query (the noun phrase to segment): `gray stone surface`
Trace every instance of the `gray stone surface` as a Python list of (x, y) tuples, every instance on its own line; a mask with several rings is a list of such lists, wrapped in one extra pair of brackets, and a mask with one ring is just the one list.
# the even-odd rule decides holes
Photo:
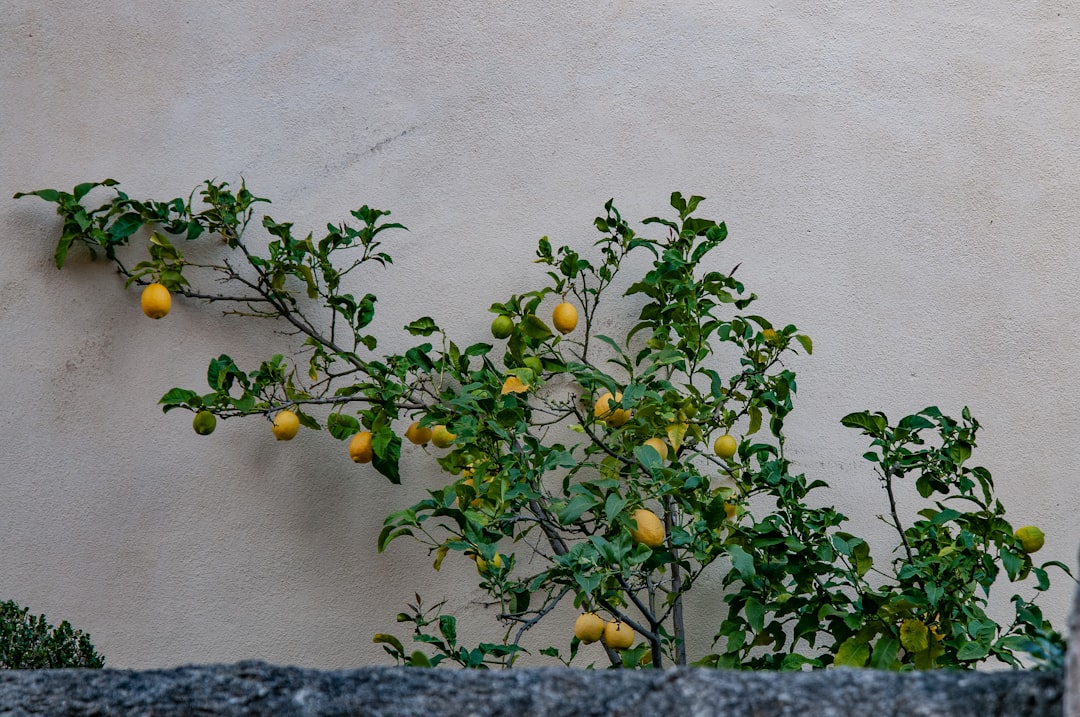
[(478, 717), (725, 716), (766, 717), (823, 716), (864, 717), (935, 716), (942, 717), (1057, 717), (1062, 715), (1062, 674), (1013, 671), (983, 673), (935, 672), (901, 674), (854, 670), (809, 673), (747, 673), (692, 669), (661, 671), (590, 671), (556, 668), (486, 672), (382, 667), (330, 672), (248, 662), (234, 665), (196, 666), (154, 671), (0, 671), (0, 717), (31, 715), (82, 716), (144, 715), (150, 717), (234, 715), (398, 717)]

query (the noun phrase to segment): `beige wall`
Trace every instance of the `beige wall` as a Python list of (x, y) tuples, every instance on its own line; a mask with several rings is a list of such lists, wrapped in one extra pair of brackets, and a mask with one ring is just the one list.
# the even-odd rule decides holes
[[(834, 483), (833, 499), (861, 531), (878, 531), (884, 496), (860, 455), (864, 444), (837, 421), (849, 411), (874, 407), (896, 417), (934, 403), (954, 413), (967, 403), (986, 427), (976, 459), (991, 469), (1016, 524), (1039, 523), (1049, 535), (1042, 557), (1073, 563), (1080, 536), (1074, 485), (1080, 457), (1075, 375), (1080, 261), (1076, 238), (1080, 156), (1080, 13), (1065, 2), (764, 3), (760, 2), (381, 2), (237, 0), (228, 3), (2, 0), (0, 4), (0, 300), (3, 460), (0, 466), (0, 594), (90, 631), (111, 665), (143, 667), (252, 658), (327, 668), (385, 661), (370, 634), (396, 628), (393, 617), (414, 592), (448, 602), (489, 639), (498, 634), (462, 561), (433, 573), (429, 558), (403, 541), (379, 556), (373, 547), (382, 519), (440, 481), (423, 452), (408, 452), (400, 489), (349, 461), (341, 444), (309, 431), (291, 443), (275, 443), (261, 421), (228, 421), (209, 439), (192, 434), (187, 413), (162, 415), (155, 402), (171, 386), (202, 387), (207, 359), (226, 351), (247, 367), (290, 344), (273, 326), (224, 318), (213, 308), (181, 300), (166, 321), (149, 322), (108, 266), (79, 258), (61, 273), (50, 264), (58, 221), (39, 200), (10, 201), (13, 192), (114, 176), (134, 196), (184, 196), (203, 178), (245, 179), (256, 193), (273, 198), (273, 217), (316, 230), (363, 203), (391, 209), (413, 231), (394, 239), (395, 268), (356, 287), (379, 295), (376, 330), (386, 336), (425, 312), (463, 338), (486, 337), (489, 303), (541, 283), (531, 255), (540, 234), (584, 247), (593, 237), (591, 220), (610, 196), (633, 219), (662, 212), (672, 189), (706, 195), (708, 213), (728, 221), (732, 237), (716, 267), (742, 262), (741, 277), (761, 296), (761, 312), (792, 321), (814, 337), (817, 352), (790, 364), (799, 372), (798, 409), (789, 423), (792, 454), (808, 474)], [(716, 591), (694, 599), (690, 623), (700, 626), (691, 652), (700, 655), (719, 619)], [(1060, 579), (1043, 605), (1063, 629), (1071, 585)]]

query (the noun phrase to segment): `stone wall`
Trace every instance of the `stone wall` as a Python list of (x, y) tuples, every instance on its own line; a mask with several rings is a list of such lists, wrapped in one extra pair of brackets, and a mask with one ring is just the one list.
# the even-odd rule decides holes
[(491, 672), (380, 667), (335, 672), (273, 666), (255, 661), (232, 665), (192, 666), (159, 671), (85, 670), (12, 671), (0, 674), (0, 717), (50, 715), (107, 717), (125, 715), (163, 717), (264, 715), (268, 716), (459, 717), (599, 717), (603, 715), (655, 717), (680, 716), (808, 717), (816, 716), (857, 717), (929, 716), (942, 717), (1061, 717), (1064, 686), (1061, 673), (1024, 671), (891, 673), (848, 669), (800, 673), (737, 672), (694, 669), (659, 671), (591, 671), (563, 668), (527, 669)]

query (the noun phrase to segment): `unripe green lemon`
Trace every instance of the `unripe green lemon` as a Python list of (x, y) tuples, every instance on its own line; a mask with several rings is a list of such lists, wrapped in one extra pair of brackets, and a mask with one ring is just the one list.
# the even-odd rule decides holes
[(503, 339), (507, 338), (512, 334), (514, 327), (514, 323), (511, 317), (506, 315), (500, 315), (495, 318), (491, 325), (491, 332), (494, 338), (499, 339)]
[(216, 416), (211, 412), (207, 410), (202, 410), (197, 412), (193, 420), (193, 427), (195, 432), (199, 435), (210, 435), (215, 430), (217, 421)]

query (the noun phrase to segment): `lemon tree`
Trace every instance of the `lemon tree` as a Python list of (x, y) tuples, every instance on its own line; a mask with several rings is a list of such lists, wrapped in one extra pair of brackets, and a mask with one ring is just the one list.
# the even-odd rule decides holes
[[(350, 457), (398, 484), (403, 434), (411, 449), (428, 451), (447, 479), (422, 500), (387, 517), (378, 541), (379, 552), (406, 538), (429, 547), (436, 571), (448, 560), (471, 560), (505, 630), (502, 641), (467, 648), (458, 641), (456, 618), (416, 601), (396, 617), (426, 649), (408, 650), (395, 635), (374, 637), (396, 660), (416, 665), (509, 666), (521, 657), (527, 631), (572, 609), (564, 643), (539, 650), (569, 664), (580, 657), (626, 667), (685, 664), (688, 621), (684, 597), (711, 567), (719, 570), (726, 589), (724, 614), (717, 618), (715, 651), (698, 662), (718, 667), (794, 669), (849, 664), (901, 669), (943, 666), (970, 667), (992, 658), (1016, 665), (1024, 654), (1051, 664), (1060, 661), (1062, 642), (1033, 601), (1014, 596), (1016, 620), (999, 626), (983, 611), (996, 578), (1034, 579), (1036, 593), (1049, 587), (1048, 564), (1035, 565), (1030, 557), (1045, 536), (1009, 526), (987, 470), (968, 466), (978, 425), (966, 410), (958, 421), (930, 408), (891, 425), (883, 413), (855, 412), (841, 422), (866, 434), (897, 544), (893, 557), (876, 563), (865, 540), (843, 530), (844, 515), (807, 497), (827, 484), (796, 472), (786, 452), (784, 428), (797, 388), (791, 361), (814, 346), (797, 327), (750, 312), (755, 297), (735, 275), (739, 263), (722, 251), (728, 228), (696, 213), (704, 198), (672, 193), (668, 216), (647, 218), (636, 231), (609, 201), (593, 224), (600, 235), (586, 253), (540, 238), (535, 259), (544, 269), (535, 286), (491, 305), (491, 332), (472, 341), (457, 341), (428, 316), (404, 327), (420, 343), (399, 354), (377, 356), (378, 339), (369, 332), (377, 297), (350, 293), (365, 268), (393, 263), (382, 247), (384, 232), (403, 229), (383, 211), (363, 206), (316, 236), (255, 211), (268, 200), (221, 182), (207, 182), (187, 199), (136, 201), (107, 181), (77, 185), (71, 193), (48, 189), (26, 193), (55, 204), (63, 222), (55, 256), (59, 268), (75, 245), (113, 261), (128, 284), (152, 287), (147, 316), (163, 318), (174, 298), (230, 304), (230, 313), (285, 322), (305, 339), (302, 354), (278, 354), (245, 371), (226, 354), (209, 361), (206, 391), (175, 387), (161, 398), (163, 411), (190, 410), (196, 432), (209, 435), (217, 421), (262, 416), (277, 440), (292, 440), (302, 429), (327, 431)], [(633, 325), (620, 337), (596, 333), (602, 310), (626, 311), (615, 291), (633, 297), (640, 310)], [(223, 240), (224, 257), (217, 264), (188, 260), (182, 243), (209, 237)], [(912, 479), (925, 506), (898, 506), (893, 487)], [(621, 277), (630, 254), (647, 259), (641, 276)], [(148, 257), (128, 267), (131, 240), (143, 241)], [(85, 201), (96, 190), (114, 195), (94, 209)], [(247, 238), (255, 226), (265, 233), (257, 243)]]

